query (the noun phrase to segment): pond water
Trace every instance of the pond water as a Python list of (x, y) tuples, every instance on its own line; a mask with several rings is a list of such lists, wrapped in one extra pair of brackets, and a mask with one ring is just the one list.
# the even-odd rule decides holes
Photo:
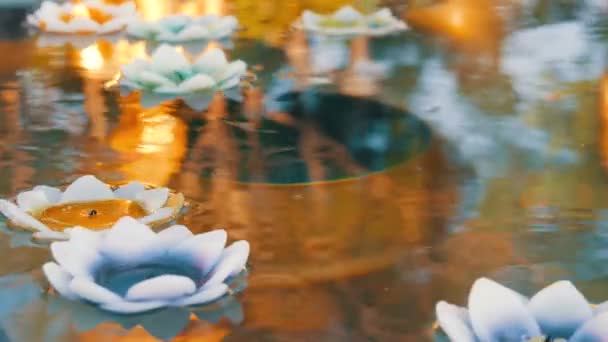
[[(571, 279), (592, 303), (608, 300), (608, 134), (608, 80), (606, 76), (608, 19), (599, 1), (500, 1), (480, 0), (353, 2), (362, 9), (385, 5), (410, 23), (411, 31), (384, 38), (358, 38), (348, 42), (307, 36), (289, 26), (305, 8), (327, 13), (351, 2), (316, 0), (261, 1), (239, 0), (139, 0), (143, 16), (152, 19), (171, 13), (235, 14), (244, 28), (231, 43), (220, 45), (231, 59), (243, 59), (256, 74), (240, 103), (217, 96), (206, 111), (198, 112), (177, 101), (143, 109), (136, 94), (125, 96), (105, 87), (123, 64), (152, 50), (153, 46), (119, 37), (97, 40), (28, 35), (18, 24), (25, 14), (20, 10), (0, 9), (0, 197), (10, 197), (37, 184), (62, 185), (86, 173), (110, 181), (138, 180), (184, 192), (191, 206), (181, 221), (198, 232), (225, 227), (231, 240), (248, 239), (252, 248), (247, 289), (231, 304), (228, 318), (215, 323), (194, 318), (185, 326), (171, 313), (130, 323), (96, 320), (87, 305), (78, 306), (39, 294), (47, 285), (38, 270), (49, 258), (48, 249), (30, 245), (29, 235), (6, 232), (0, 236), (0, 341), (144, 341), (173, 337), (179, 341), (433, 341), (434, 304), (441, 299), (462, 305), (475, 278), (488, 276), (528, 295), (559, 279)], [(184, 49), (194, 57), (207, 47), (195, 45)]]

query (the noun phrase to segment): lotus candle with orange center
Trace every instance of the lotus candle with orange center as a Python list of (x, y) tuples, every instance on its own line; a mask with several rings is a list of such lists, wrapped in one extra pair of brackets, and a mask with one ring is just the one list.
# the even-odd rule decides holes
[(113, 186), (105, 183), (92, 176), (83, 176), (76, 180), (63, 191), (55, 187), (43, 186), (37, 186), (30, 190), (18, 194), (14, 203), (7, 200), (0, 200), (0, 213), (7, 217), (11, 227), (26, 229), (35, 232), (34, 238), (49, 240), (69, 238), (70, 231), (75, 227), (82, 227), (95, 230), (104, 230), (110, 227), (123, 217), (130, 216), (145, 224), (153, 226), (159, 226), (169, 222), (177, 217), (184, 205), (184, 196), (180, 193), (175, 193), (166, 188), (154, 188), (138, 182), (132, 182), (118, 186)]
[(137, 18), (137, 12), (134, 2), (130, 1), (123, 1), (119, 3), (101, 1), (58, 4), (50, 1), (44, 1), (39, 9), (34, 13), (28, 17), (28, 23), (43, 32), (62, 34), (78, 34), (82, 35), (93, 34), (107, 34), (119, 32), (125, 29), (129, 21)]

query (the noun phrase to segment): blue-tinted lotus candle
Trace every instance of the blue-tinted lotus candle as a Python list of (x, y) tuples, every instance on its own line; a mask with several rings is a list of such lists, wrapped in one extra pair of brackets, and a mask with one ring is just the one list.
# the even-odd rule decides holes
[(0, 199), (0, 213), (7, 217), (11, 226), (32, 231), (35, 238), (46, 240), (59, 240), (68, 239), (72, 229), (76, 227), (82, 227), (94, 230), (102, 230), (110, 228), (122, 217), (129, 216), (137, 218), (141, 223), (157, 226), (170, 222), (178, 216), (184, 205), (184, 196), (180, 193), (173, 193), (167, 188), (150, 188), (139, 182), (133, 182), (120, 186), (114, 186), (105, 183), (90, 174), (79, 178), (73, 182), (63, 191), (59, 188), (42, 185), (37, 186), (30, 190), (19, 193), (14, 201)]
[(124, 314), (138, 313), (165, 307), (201, 305), (215, 301), (228, 294), (230, 281), (244, 270), (249, 254), (249, 244), (245, 241), (236, 241), (226, 248), (227, 234), (223, 229), (195, 235), (185, 226), (176, 225), (156, 233), (148, 226), (130, 217), (123, 217), (109, 230), (99, 232), (78, 228), (73, 230), (68, 241), (55, 242), (50, 245), (54, 261), (43, 265), (43, 271), (53, 288), (61, 295), (69, 299), (89, 302), (107, 311)]
[(558, 340), (573, 342), (603, 342), (608, 340), (608, 305), (601, 305), (594, 308), (570, 281), (559, 281), (545, 288), (529, 299), (522, 295), (489, 279), (481, 278), (475, 282), (469, 295), (468, 308), (459, 307), (443, 301), (439, 302), (436, 307), (437, 320), (442, 330), (452, 342), (536, 341)]
[(136, 38), (159, 42), (178, 43), (200, 40), (220, 40), (230, 37), (238, 27), (238, 20), (233, 16), (226, 16), (206, 15), (197, 17), (182, 15), (173, 15), (164, 17), (156, 21), (146, 21), (140, 20), (130, 23), (127, 29), (127, 33), (131, 36)]
[(361, 13), (350, 6), (344, 6), (332, 14), (326, 15), (316, 13), (308, 10), (304, 11), (300, 19), (295, 24), (295, 26), (309, 32), (323, 35), (338, 36), (381, 36), (396, 33), (407, 29), (407, 25), (401, 20), (393, 16), (391, 11), (386, 7), (376, 12), (366, 15)]
[(143, 59), (136, 59), (131, 63), (122, 67), (119, 82), (120, 87), (129, 92), (137, 90), (141, 92), (142, 106), (154, 106), (171, 99), (182, 99), (189, 105), (197, 110), (205, 110), (217, 91), (226, 91), (238, 89), (241, 79), (245, 75), (247, 66), (245, 62), (238, 60), (229, 62), (221, 48), (211, 48), (194, 61), (192, 62), (178, 49), (169, 45), (163, 44), (156, 49), (149, 60)]

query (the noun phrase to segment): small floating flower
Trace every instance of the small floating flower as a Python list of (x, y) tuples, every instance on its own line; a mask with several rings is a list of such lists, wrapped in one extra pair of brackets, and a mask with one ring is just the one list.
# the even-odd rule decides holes
[(77, 226), (98, 230), (108, 229), (122, 217), (127, 216), (136, 217), (142, 223), (154, 225), (159, 225), (170, 221), (176, 217), (184, 206), (184, 196), (180, 193), (172, 193), (166, 188), (158, 188), (148, 189), (142, 183), (134, 182), (114, 188), (90, 175), (78, 178), (63, 191), (54, 187), (44, 186), (36, 186), (32, 190), (23, 192), (17, 195), (16, 203), (5, 200), (0, 200), (0, 212), (9, 219), (9, 223), (13, 226), (35, 232), (34, 238), (49, 240), (67, 239), (72, 229)]
[(219, 40), (231, 36), (238, 26), (238, 20), (232, 16), (224, 16), (208, 15), (196, 17), (177, 15), (164, 17), (157, 21), (150, 22), (142, 21), (135, 21), (129, 24), (127, 31), (130, 36), (141, 39), (162, 42), (177, 43), (198, 40)]
[(355, 9), (349, 6), (345, 6), (332, 14), (328, 15), (322, 15), (308, 10), (304, 11), (299, 21), (296, 25), (307, 31), (325, 35), (346, 36), (355, 36), (359, 35), (380, 36), (402, 31), (407, 29), (407, 25), (401, 20), (393, 16), (389, 9), (384, 8), (374, 13), (365, 16)]
[[(176, 48), (163, 44), (156, 49), (149, 60), (137, 59), (121, 68), (122, 74), (118, 84), (130, 91), (139, 89), (142, 93), (142, 102), (144, 106), (153, 106), (164, 100), (182, 98), (195, 109), (202, 111), (209, 103), (217, 90), (226, 91), (237, 87), (246, 71), (246, 63), (240, 60), (228, 62), (223, 51), (218, 48), (213, 48), (207, 51), (200, 57), (192, 63), (182, 54)], [(143, 99), (153, 98), (149, 101)]]
[(243, 271), (249, 255), (249, 244), (245, 241), (237, 241), (226, 248), (227, 233), (223, 230), (194, 235), (184, 226), (176, 225), (156, 233), (147, 226), (130, 217), (123, 217), (108, 231), (96, 232), (79, 228), (74, 229), (68, 241), (56, 242), (50, 246), (55, 262), (45, 263), (43, 271), (54, 289), (63, 296), (73, 300), (82, 300), (96, 304), (103, 310), (125, 314), (137, 313), (172, 306), (180, 307), (206, 304), (215, 301), (230, 292), (228, 282)]
[(568, 281), (559, 281), (543, 289), (530, 299), (489, 279), (481, 278), (475, 282), (469, 295), (468, 309), (460, 307), (441, 301), (436, 306), (437, 319), (443, 332), (454, 342), (518, 341), (530, 341), (561, 340), (573, 342), (605, 342), (608, 335), (608, 311), (603, 304), (594, 310), (581, 293)]
[(83, 35), (92, 34), (107, 34), (119, 32), (125, 29), (129, 21), (137, 18), (137, 10), (134, 2), (130, 1), (117, 5), (100, 1), (94, 1), (74, 3), (68, 2), (63, 4), (59, 4), (52, 1), (44, 1), (39, 9), (27, 18), (27, 22), (32, 26), (37, 28), (43, 32), (61, 34), (79, 34)]

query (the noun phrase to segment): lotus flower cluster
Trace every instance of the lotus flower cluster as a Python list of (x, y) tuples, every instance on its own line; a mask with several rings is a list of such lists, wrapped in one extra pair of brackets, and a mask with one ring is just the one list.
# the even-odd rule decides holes
[(68, 2), (61, 4), (51, 1), (44, 1), (39, 9), (27, 18), (27, 23), (43, 32), (62, 34), (106, 34), (115, 33), (124, 30), (127, 26), (128, 22), (136, 19), (138, 14), (134, 1), (125, 2), (118, 5), (106, 4), (105, 2), (93, 0), (79, 3), (74, 3)]
[(449, 304), (443, 301), (438, 303), (436, 307), (437, 319), (442, 330), (453, 342), (492, 342), (497, 341), (516, 342), (540, 339), (544, 340), (566, 340), (570, 342), (599, 342), (608, 341), (608, 305), (603, 305), (593, 308), (579, 291), (568, 281), (559, 281), (543, 289), (530, 299), (489, 279), (481, 278), (475, 282), (469, 295), (468, 309)]
[[(171, 194), (168, 188), (147, 189), (144, 185), (138, 182), (132, 182), (114, 189), (109, 185), (99, 180), (93, 176), (89, 175), (78, 178), (63, 191), (57, 188), (43, 185), (35, 187), (31, 190), (20, 193), (16, 198), (16, 203), (6, 200), (0, 200), (0, 212), (9, 219), (12, 224), (18, 227), (35, 232), (34, 237), (41, 239), (67, 239), (73, 227), (62, 224), (64, 231), (57, 231), (51, 228), (36, 217), (46, 210), (54, 208), (64, 208), (71, 205), (83, 204), (87, 207), (96, 208), (95, 203), (114, 200), (134, 201), (143, 209), (145, 215), (139, 218), (140, 222), (147, 224), (155, 224), (168, 221), (177, 216), (184, 204), (183, 194)], [(74, 215), (81, 215), (77, 211)], [(115, 222), (111, 222), (107, 229)]]
[(73, 300), (81, 300), (96, 304), (103, 310), (125, 314), (137, 313), (169, 306), (182, 306), (199, 305), (215, 301), (229, 292), (228, 282), (243, 271), (249, 255), (249, 244), (245, 241), (238, 241), (225, 248), (227, 234), (223, 229), (194, 235), (184, 226), (176, 225), (156, 233), (147, 226), (130, 217), (123, 217), (109, 230), (98, 232), (77, 228), (73, 230), (68, 241), (55, 242), (50, 246), (55, 262), (48, 262), (43, 266), (43, 270), (52, 287), (63, 296)]
[(120, 85), (128, 90), (141, 90), (144, 97), (152, 95), (157, 96), (162, 100), (173, 98), (184, 98), (188, 104), (195, 100), (203, 103), (196, 108), (202, 110), (205, 104), (209, 103), (216, 91), (234, 89), (239, 85), (241, 78), (246, 73), (246, 63), (240, 60), (228, 62), (222, 50), (218, 48), (213, 48), (207, 51), (192, 63), (180, 52), (176, 48), (163, 44), (156, 49), (149, 60), (137, 59), (121, 68), (122, 75), (120, 79)]
[(226, 16), (222, 17), (214, 15), (208, 15), (197, 17), (178, 15), (162, 17), (160, 20), (151, 22), (141, 21), (136, 21), (129, 24), (127, 31), (129, 35), (134, 37), (153, 41), (175, 43), (192, 41), (197, 40), (219, 40), (230, 36), (238, 28), (238, 22), (236, 18), (232, 16)]
[(359, 35), (380, 36), (402, 31), (407, 29), (407, 25), (401, 20), (393, 16), (389, 9), (385, 8), (366, 16), (350, 6), (346, 6), (329, 15), (322, 15), (308, 10), (304, 11), (299, 22), (296, 25), (307, 31), (323, 35), (344, 36), (355, 36)]

